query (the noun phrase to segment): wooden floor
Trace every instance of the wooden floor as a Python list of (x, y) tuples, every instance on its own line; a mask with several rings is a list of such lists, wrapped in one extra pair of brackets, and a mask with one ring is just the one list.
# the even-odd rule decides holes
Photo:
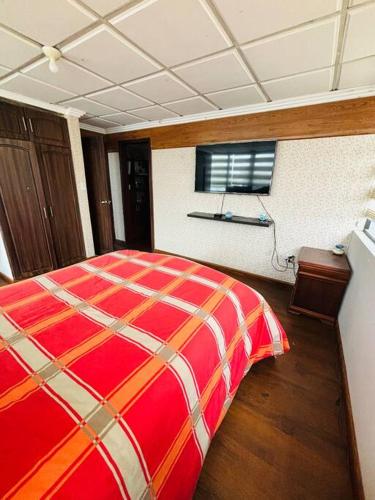
[(352, 493), (344, 426), (344, 407), (341, 401), (341, 390), (336, 339), (334, 329), (316, 320), (301, 316), (293, 316), (286, 313), (291, 289), (281, 285), (262, 281), (239, 278), (263, 294), (277, 314), (287, 333), (291, 346), (291, 352), (276, 359), (267, 359), (254, 366), (244, 380), (208, 452), (195, 495), (195, 499), (271, 499), (276, 500), (291, 499), (353, 499)]

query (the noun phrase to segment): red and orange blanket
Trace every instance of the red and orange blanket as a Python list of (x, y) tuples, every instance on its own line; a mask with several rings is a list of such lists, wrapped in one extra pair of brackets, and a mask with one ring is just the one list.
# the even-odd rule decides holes
[(262, 296), (251, 288), (213, 269), (176, 257), (132, 251), (120, 251), (103, 256), (23, 282), (0, 288), (0, 498), (40, 498), (44, 497), (69, 498), (190, 498), (194, 491), (207, 449), (236, 392), (241, 380), (254, 362), (289, 350), (284, 331)]

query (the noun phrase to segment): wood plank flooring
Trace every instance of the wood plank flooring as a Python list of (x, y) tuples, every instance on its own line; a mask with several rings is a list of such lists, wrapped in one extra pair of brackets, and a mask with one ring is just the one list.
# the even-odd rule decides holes
[(263, 294), (277, 314), (287, 333), (291, 346), (291, 352), (276, 359), (264, 360), (255, 365), (243, 381), (235, 398), (221, 426), (210, 447), (196, 491), (195, 500), (208, 499), (266, 499), (281, 500), (288, 499), (351, 500), (353, 496), (347, 454), (347, 449), (336, 336), (334, 329), (316, 320), (301, 316), (294, 316), (286, 313), (291, 291), (288, 287), (232, 274), (236, 278), (242, 280)]

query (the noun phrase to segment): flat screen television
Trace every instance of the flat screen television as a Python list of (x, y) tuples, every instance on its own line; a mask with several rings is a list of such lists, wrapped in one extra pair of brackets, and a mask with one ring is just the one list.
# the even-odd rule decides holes
[(207, 145), (196, 146), (196, 165), (195, 192), (268, 195), (270, 191), (275, 160), (276, 141), (264, 141), (258, 142), (254, 142)]

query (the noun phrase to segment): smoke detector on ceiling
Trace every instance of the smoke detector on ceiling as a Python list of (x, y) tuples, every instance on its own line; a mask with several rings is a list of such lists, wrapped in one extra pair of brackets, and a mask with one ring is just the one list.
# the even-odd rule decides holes
[(44, 54), (49, 60), (49, 70), (53, 73), (57, 73), (59, 68), (56, 62), (56, 61), (60, 59), (61, 55), (60, 51), (54, 47), (50, 46), (44, 46), (43, 45), (42, 50)]

